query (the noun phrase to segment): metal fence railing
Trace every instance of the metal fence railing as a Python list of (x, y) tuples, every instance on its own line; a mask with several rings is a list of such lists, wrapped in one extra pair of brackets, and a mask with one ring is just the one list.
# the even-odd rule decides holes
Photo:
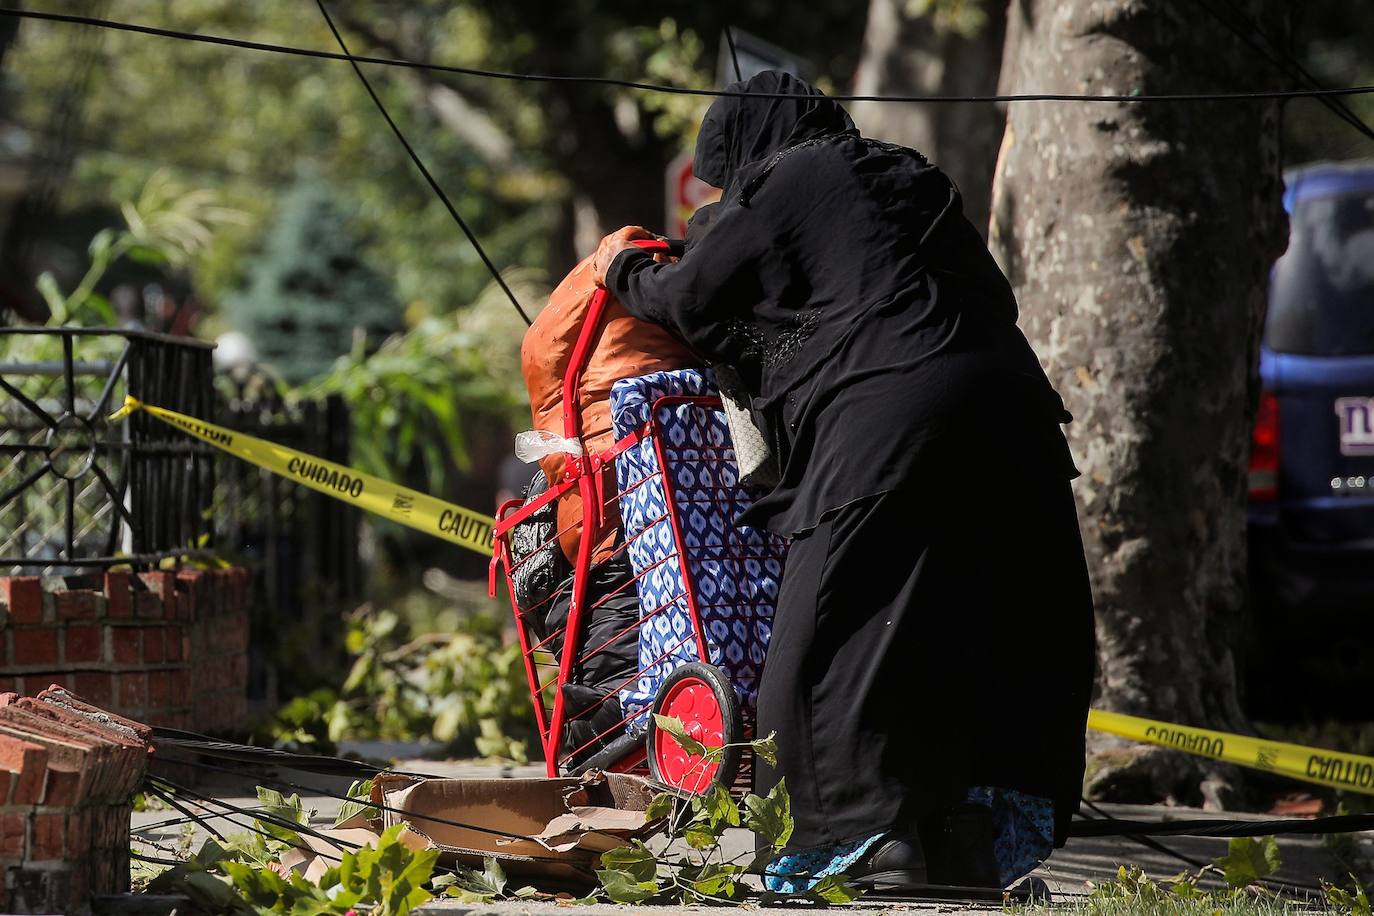
[[(333, 615), (362, 592), (362, 578), (359, 545), (360, 512), (352, 506), (293, 483), (247, 463), (228, 457), (220, 464), (214, 510), (215, 542), (236, 553), (238, 559), (254, 567), (256, 587), (265, 606), (285, 612), (289, 609), (320, 608)], [(351, 461), (351, 421), (346, 403), (337, 395), (318, 400), (285, 400), (270, 377), (255, 374), (219, 377), (220, 425), (347, 466)]]
[(132, 330), (61, 328), (0, 328), (0, 574), (58, 574), (122, 563), (145, 567), (172, 556), (196, 555), (206, 548), (211, 529), (210, 512), (215, 483), (214, 451), (144, 414), (135, 414), (123, 423), (110, 423), (107, 416), (122, 404), (126, 393), (177, 411), (213, 419), (214, 405), (210, 343)]

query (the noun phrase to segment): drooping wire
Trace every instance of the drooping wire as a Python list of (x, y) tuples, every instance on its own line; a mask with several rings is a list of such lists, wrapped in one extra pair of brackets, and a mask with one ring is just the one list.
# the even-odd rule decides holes
[[(1143, 847), (1172, 858), (1199, 870), (1214, 864), (1178, 851), (1148, 836), (1128, 834), (1124, 837)], [(1264, 878), (1261, 882), (1275, 889), (1285, 890), (1320, 891), (1320, 886), (1304, 882)], [(1109, 822), (1116, 820), (1114, 816), (1083, 796), (1080, 803), (1097, 814), (1100, 818), (1094, 818), (1080, 811), (1079, 816), (1085, 820), (1093, 821), (1098, 819)]]
[(129, 853), (130, 858), (137, 861), (173, 867), (185, 864), (182, 860), (168, 859), (169, 858), (150, 856), (131, 849)]
[[(194, 33), (75, 15), (0, 7), (0, 15), (93, 26), (175, 39), (274, 53), (378, 65), (522, 82), (583, 84), (613, 86), (635, 90), (706, 97), (793, 98), (787, 93), (751, 92), (685, 87), (606, 77), (518, 73), (333, 52)], [(840, 102), (929, 103), (1010, 103), (1033, 102), (1134, 103), (1246, 101), (1352, 96), (1374, 94), (1374, 85), (1309, 89), (1255, 90), (1207, 93), (1093, 95), (1058, 93), (1034, 93), (991, 95), (878, 95), (836, 94), (828, 97)]]
[(1283, 818), (1253, 821), (1237, 821), (1221, 819), (1184, 819), (1158, 822), (1112, 818), (1110, 822), (1096, 821), (1075, 821), (1068, 827), (1069, 837), (1137, 836), (1143, 835), (1154, 836), (1179, 835), (1215, 837), (1258, 837), (1283, 834), (1297, 834), (1312, 835), (1374, 831), (1374, 814), (1335, 815), (1312, 818)]
[[(155, 782), (185, 797), (187, 801), (198, 805), (204, 813), (195, 817), (196, 821), (223, 842), (229, 842), (208, 822), (212, 820), (222, 820), (235, 827), (244, 829), (270, 839), (282, 839), (254, 823), (244, 823), (234, 819), (235, 815), (248, 817), (256, 821), (272, 823), (300, 833), (311, 835), (318, 833), (308, 826), (278, 818), (265, 812), (249, 810), (175, 785), (157, 777), (152, 777), (145, 782), (145, 787), (170, 803), (172, 797), (155, 789)], [(308, 852), (315, 852), (323, 858), (341, 862), (341, 857), (304, 845), (282, 840), (292, 847)], [(320, 836), (336, 848), (351, 847), (357, 850), (358, 845), (335, 838)], [(213, 804), (224, 810), (217, 811), (209, 806)]]
[(146, 781), (145, 789), (181, 813), (191, 821), (198, 823), (219, 840), (225, 841), (225, 837), (212, 825), (206, 820), (198, 816), (185, 807), (177, 800), (160, 789), (151, 781)]
[[(1312, 88), (1323, 88), (1318, 80), (1298, 61), (1289, 54), (1238, 7), (1229, 0), (1221, 0), (1227, 8), (1252, 34), (1248, 34), (1229, 19), (1223, 16), (1206, 0), (1196, 0), (1197, 4), (1215, 20), (1274, 67), (1278, 72)], [(1374, 130), (1366, 123), (1339, 98), (1331, 97), (1318, 97), (1319, 101), (1338, 118), (1352, 127), (1368, 139), (1374, 139)], [(1272, 50), (1267, 49), (1256, 41), (1254, 36), (1261, 38)]]
[(735, 75), (736, 81), (743, 81), (742, 71), (733, 34), (733, 27), (727, 22), (724, 27), (724, 33), (727, 43)]
[[(409, 811), (386, 804), (327, 790), (322, 787), (306, 785), (292, 781), (258, 775), (254, 777), (260, 785), (274, 788), (354, 802), (364, 807), (378, 811), (402, 815), (418, 820), (460, 828), (495, 837), (501, 840), (520, 841), (534, 840), (532, 836), (438, 816)], [(206, 763), (202, 761), (178, 760), (179, 765), (237, 776), (243, 779), (246, 775), (241, 771)], [(535, 855), (530, 858), (538, 859), (542, 857)], [(591, 833), (600, 833), (603, 831), (587, 831)]]
[(505, 280), (480, 243), (475, 234), (422, 161), (394, 120), (362, 70), (357, 60), (349, 51), (342, 35), (336, 26), (323, 0), (315, 0), (340, 48), (378, 110), (421, 174), (448, 211), (496, 282), (527, 325), (531, 325), (532, 321)]
[[(1263, 39), (1279, 58), (1294, 70), (1301, 81), (1305, 81), (1309, 88), (1324, 88), (1320, 80), (1313, 74), (1277, 40), (1233, 0), (1222, 0), (1223, 5), (1256, 35)], [(1338, 110), (1349, 116), (1350, 122), (1367, 137), (1374, 138), (1374, 129), (1348, 106), (1342, 99), (1334, 97), (1323, 97), (1323, 101), (1329, 101)]]

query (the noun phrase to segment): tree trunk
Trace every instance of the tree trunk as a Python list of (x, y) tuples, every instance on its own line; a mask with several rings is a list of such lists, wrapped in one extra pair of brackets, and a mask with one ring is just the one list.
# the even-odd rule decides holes
[[(996, 91), (1002, 54), (1006, 11), (1003, 3), (989, 0), (982, 5), (986, 20), (976, 27), (966, 27), (963, 32), (939, 23), (935, 9), (917, 16), (910, 12), (907, 0), (871, 0), (860, 62), (856, 74), (856, 94), (990, 95)], [(1002, 111), (990, 104), (913, 104), (862, 102), (852, 105), (852, 115), (865, 135), (911, 147), (924, 153), (955, 181), (963, 194), (965, 215), (985, 234), (998, 144), (1005, 119)]]
[[(1173, 722), (1238, 730), (1248, 727), (1238, 697), (1238, 657), (1246, 618), (1245, 509), (1250, 431), (1258, 388), (1257, 361), (1269, 266), (1285, 245), (1276, 104), (1216, 103), (1016, 103), (1011, 106), (997, 169), (990, 242), (1019, 294), (1024, 329), (1074, 415), (1069, 438), (1083, 476), (1075, 484), (1095, 592), (1099, 643), (1098, 706)], [(1257, 67), (1227, 33), (1190, 5), (1161, 0), (1012, 0), (1001, 91), (1106, 94), (1158, 94), (1251, 88)], [(1180, 755), (1131, 749), (1111, 752), (1091, 787), (1111, 797), (1171, 796), (1183, 800), (1221, 802), (1203, 780), (1219, 771)], [(1286, 15), (1282, 0), (1236, 0), (1253, 19), (1282, 30)]]

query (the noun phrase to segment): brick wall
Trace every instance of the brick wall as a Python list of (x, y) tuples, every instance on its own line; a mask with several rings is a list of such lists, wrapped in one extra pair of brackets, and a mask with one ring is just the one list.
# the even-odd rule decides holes
[(132, 794), (143, 781), (151, 736), (148, 726), (99, 710), (60, 688), (42, 691), (36, 699), (21, 698), (12, 693), (0, 694), (0, 913), (88, 913), (90, 896), (126, 892), (129, 888), (129, 836)]
[(164, 571), (141, 573), (117, 572), (75, 577), (0, 577), (0, 692), (33, 693), (51, 684), (68, 688), (96, 705), (144, 722), (203, 731), (234, 731), (245, 727), (250, 588), (249, 572), (237, 567), (228, 569)]

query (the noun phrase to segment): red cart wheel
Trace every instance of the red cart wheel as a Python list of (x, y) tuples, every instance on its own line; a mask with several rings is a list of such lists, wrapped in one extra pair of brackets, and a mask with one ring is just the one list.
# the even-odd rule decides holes
[[(736, 694), (724, 673), (716, 667), (692, 661), (675, 669), (658, 689), (652, 708), (652, 713), (680, 719), (690, 737), (708, 747), (720, 747), (744, 741), (742, 719)], [(704, 792), (712, 781), (729, 786), (736, 775), (740, 757), (740, 747), (728, 747), (719, 763), (707, 761), (702, 755), (686, 753), (672, 736), (660, 730), (651, 715), (646, 740), (649, 766), (652, 776), (665, 784), (696, 793)]]

